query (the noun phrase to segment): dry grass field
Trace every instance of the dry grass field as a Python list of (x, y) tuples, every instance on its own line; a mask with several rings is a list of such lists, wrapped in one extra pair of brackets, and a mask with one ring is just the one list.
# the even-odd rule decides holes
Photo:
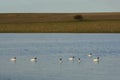
[[(120, 33), (120, 13), (10, 13), (8, 14), (0, 14), (0, 33)], [(80, 19), (81, 20), (74, 19), (74, 15), (75, 17), (76, 15), (80, 15), (84, 18), (82, 20)]]

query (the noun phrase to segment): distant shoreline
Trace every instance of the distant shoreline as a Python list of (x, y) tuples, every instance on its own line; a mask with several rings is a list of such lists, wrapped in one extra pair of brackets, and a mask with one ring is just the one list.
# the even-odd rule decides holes
[[(120, 33), (120, 12), (110, 13), (106, 12), (108, 13), (0, 13), (0, 33)], [(75, 19), (74, 16), (79, 15), (83, 17), (81, 18)]]

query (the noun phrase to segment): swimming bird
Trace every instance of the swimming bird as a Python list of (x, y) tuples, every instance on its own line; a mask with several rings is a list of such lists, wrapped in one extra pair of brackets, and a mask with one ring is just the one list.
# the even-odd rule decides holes
[(74, 58), (76, 57), (73, 56), (67, 59), (70, 61), (74, 61)]
[(62, 58), (60, 58), (59, 61), (61, 63), (63, 63)]
[(11, 58), (10, 60), (15, 62), (16, 61), (16, 57)]
[(80, 63), (80, 58), (78, 58), (78, 63)]
[(92, 57), (92, 53), (91, 53), (87, 55), (89, 56), (87, 57)]
[(37, 57), (33, 57), (35, 58), (31, 58), (30, 61), (33, 62), (37, 62)]
[(99, 57), (98, 57), (94, 59), (93, 58), (93, 62), (99, 62)]

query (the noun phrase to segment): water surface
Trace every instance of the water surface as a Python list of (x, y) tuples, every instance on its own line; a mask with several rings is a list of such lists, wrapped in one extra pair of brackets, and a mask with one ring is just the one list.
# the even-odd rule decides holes
[[(69, 34), (59, 33), (50, 33), (52, 34), (47, 33), (43, 33), (35, 34), (31, 33), (27, 34), (21, 33), (23, 34), (17, 33), (10, 34), (2, 33), (4, 34), (0, 34), (0, 80), (120, 80), (120, 75), (119, 77), (120, 71), (120, 34), (73, 34), (67, 33)], [(100, 58), (100, 62), (95, 64), (92, 60), (97, 57), (98, 55)], [(75, 58), (74, 62), (71, 62), (67, 59), (71, 56), (75, 56)], [(29, 60), (33, 57), (37, 57), (38, 58), (37, 62), (32, 62)], [(17, 57), (16, 63), (11, 61), (10, 62), (10, 58), (15, 57), (13, 56)], [(93, 53), (92, 59), (87, 56), (89, 53)], [(63, 58), (63, 63), (59, 63), (59, 58)], [(79, 57), (81, 60), (80, 65), (77, 61)]]

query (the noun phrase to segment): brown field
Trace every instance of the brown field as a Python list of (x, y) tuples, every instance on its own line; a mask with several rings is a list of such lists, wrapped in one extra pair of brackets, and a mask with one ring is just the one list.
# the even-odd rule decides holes
[[(10, 13), (8, 14), (0, 14), (0, 32), (3, 33), (18, 33), (33, 33), (31, 32), (38, 33), (71, 33), (120, 33), (120, 13)], [(74, 19), (75, 14), (76, 15), (80, 15), (84, 18), (82, 20), (78, 20)]]

